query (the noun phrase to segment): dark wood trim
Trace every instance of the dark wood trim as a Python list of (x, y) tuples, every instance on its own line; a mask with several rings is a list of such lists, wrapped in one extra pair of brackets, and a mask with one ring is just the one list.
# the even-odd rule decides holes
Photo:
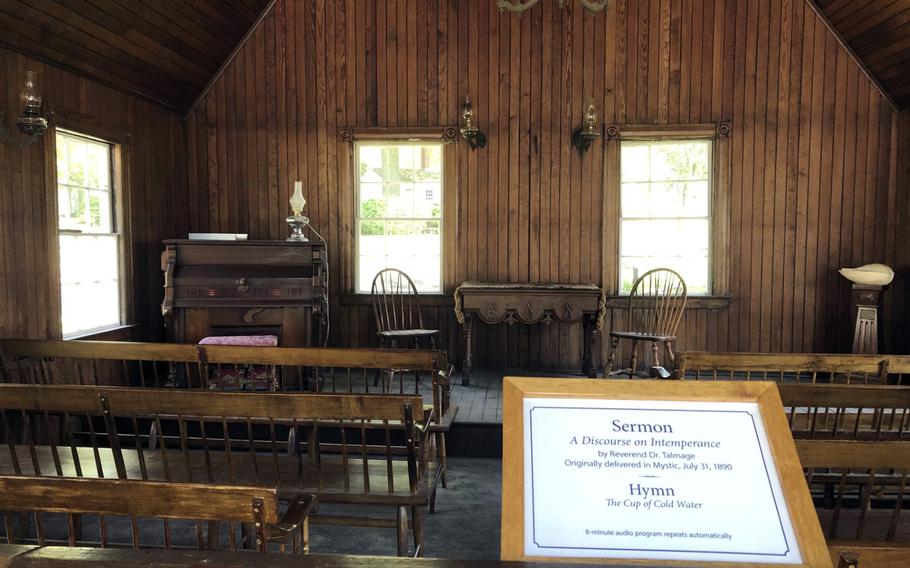
[(611, 130), (611, 137), (617, 137), (622, 140), (680, 139), (703, 138), (715, 138), (718, 130), (717, 123), (701, 123), (697, 124), (665, 124), (661, 125), (645, 124), (635, 124), (611, 125), (608, 129), (615, 129), (615, 133)]
[(130, 140), (129, 126), (125, 123), (105, 122), (97, 117), (57, 106), (52, 106), (49, 110), (48, 115), (54, 118), (54, 126), (68, 130), (72, 130), (116, 144), (128, 144)]
[(434, 141), (455, 142), (457, 138), (457, 126), (424, 127), (388, 128), (382, 127), (357, 127), (343, 126), (338, 128), (337, 137), (339, 142), (350, 142), (375, 140), (406, 141)]
[[(446, 307), (454, 309), (454, 297), (450, 294), (439, 294), (421, 293), (419, 296), (421, 305), (428, 307)], [(340, 305), (345, 306), (363, 306), (372, 307), (372, 300), (370, 294), (364, 294), (346, 293), (338, 296)]]
[(47, 201), (45, 219), (47, 267), (46, 277), (48, 281), (46, 299), (48, 307), (45, 325), (47, 337), (53, 339), (62, 339), (62, 302), (60, 286), (61, 277), (59, 243), (59, 219), (57, 195), (56, 140), (56, 117), (52, 112), (47, 115), (48, 127), (44, 135), (44, 161), (45, 193)]
[[(732, 297), (728, 296), (688, 296), (686, 303), (686, 309), (728, 309), (732, 302)], [(609, 309), (624, 309), (628, 307), (629, 296), (612, 295), (607, 297), (605, 306)]]
[(67, 338), (66, 341), (132, 341), (136, 340), (136, 331), (142, 327), (138, 324), (125, 324), (105, 329), (86, 333)]
[(273, 9), (277, 0), (270, 0), (269, 4), (265, 7), (240, 41), (234, 48), (200, 93), (199, 93), (190, 107), (183, 115), (184, 121), (190, 117), (201, 101), (205, 99), (209, 92), (221, 77), (261, 24)]

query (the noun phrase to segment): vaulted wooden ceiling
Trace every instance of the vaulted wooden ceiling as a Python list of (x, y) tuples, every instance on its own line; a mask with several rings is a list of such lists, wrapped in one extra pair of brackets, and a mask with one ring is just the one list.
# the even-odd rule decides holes
[(271, 3), (267, 0), (0, 0), (0, 45), (89, 77), (108, 85), (157, 102), (176, 111), (186, 111), (264, 11)]
[(910, 0), (814, 0), (830, 22), (900, 108), (910, 105)]

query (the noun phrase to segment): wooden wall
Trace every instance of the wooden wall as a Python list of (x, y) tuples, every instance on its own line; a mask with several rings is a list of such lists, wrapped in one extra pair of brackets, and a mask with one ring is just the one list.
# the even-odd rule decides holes
[[(126, 168), (130, 187), (128, 219), (132, 264), (128, 269), (131, 322), (143, 325), (139, 337), (153, 338), (162, 337), (159, 305), (161, 300), (162, 280), (159, 262), (161, 239), (186, 234), (185, 193), (185, 129), (180, 116), (154, 105), (10, 51), (0, 49), (0, 113), (15, 133), (15, 118), (23, 111), (19, 97), (27, 70), (35, 70), (48, 112), (106, 131), (128, 136), (129, 158)], [(43, 141), (27, 146), (0, 143), (0, 337), (56, 338), (60, 336), (60, 311), (59, 288), (54, 282), (57, 274), (56, 215), (56, 188), (48, 187), (45, 178), (46, 152)]]
[(897, 134), (897, 199), (895, 208), (897, 233), (894, 243), (896, 274), (895, 281), (887, 296), (886, 312), (890, 317), (888, 323), (888, 331), (891, 339), (889, 347), (893, 352), (910, 353), (910, 292), (910, 109), (905, 109), (899, 112)]
[[(374, 344), (372, 316), (363, 298), (350, 297), (353, 213), (350, 145), (336, 140), (336, 128), (457, 125), (464, 94), (472, 96), (478, 124), (488, 135), (488, 148), (475, 152), (458, 143), (447, 179), (447, 201), (457, 208), (457, 221), (447, 226), (447, 293), (464, 280), (598, 283), (614, 291), (615, 222), (605, 167), (606, 145), (598, 141), (583, 157), (570, 147), (571, 132), (580, 124), (583, 101), (592, 95), (605, 124), (668, 124), (731, 121), (730, 305), (689, 308), (680, 331), (680, 347), (688, 349), (766, 351), (840, 351), (850, 349), (849, 286), (836, 272), (837, 267), (896, 260), (896, 114), (804, 0), (615, 0), (608, 11), (594, 16), (570, 1), (566, 10), (547, 0), (520, 17), (498, 12), (488, 0), (280, 0), (187, 121), (190, 229), (250, 233), (250, 238), (285, 238), (288, 188), (292, 179), (303, 179), (312, 223), (327, 237), (332, 263), (333, 344)], [(577, 329), (481, 328), (476, 354), (481, 365), (541, 367), (578, 361)], [(454, 358), (459, 356), (461, 336), (447, 298), (429, 310)], [(621, 312), (612, 309), (605, 328), (623, 325)]]

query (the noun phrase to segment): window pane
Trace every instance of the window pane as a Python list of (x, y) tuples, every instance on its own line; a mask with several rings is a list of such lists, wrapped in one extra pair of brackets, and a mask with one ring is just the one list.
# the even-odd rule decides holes
[(685, 256), (690, 254), (705, 255), (708, 250), (709, 222), (703, 219), (655, 219), (653, 220), (623, 220), (621, 227), (621, 240), (622, 256)]
[(385, 236), (385, 221), (361, 220), (360, 225), (358, 247), (358, 251), (360, 255), (374, 256), (379, 255), (385, 256), (386, 252), (385, 245), (386, 241)]
[(65, 335), (120, 323), (119, 275), (117, 237), (110, 236), (61, 235), (60, 239), (63, 330)]
[(387, 205), (382, 184), (370, 183), (362, 183), (360, 186), (360, 216), (368, 218), (381, 218), (387, 216)]
[(414, 205), (415, 217), (428, 218), (441, 218), (441, 184), (437, 183), (422, 183), (415, 185)]
[(88, 227), (87, 221), (88, 205), (88, 200), (87, 193), (84, 189), (72, 187), (69, 189), (68, 212), (69, 222), (72, 226), (74, 230), (80, 230), (85, 231)]
[(88, 210), (89, 225), (93, 232), (111, 233), (110, 196), (109, 192), (99, 191), (93, 191), (88, 194), (89, 197)]
[(85, 185), (86, 179), (85, 171), (86, 167), (86, 144), (70, 137), (67, 142), (67, 162), (69, 166), (65, 183), (77, 185)]
[(681, 216), (702, 217), (706, 217), (710, 216), (710, 196), (709, 183), (706, 181), (692, 182), (679, 184), (682, 192), (680, 209), (681, 208)]
[(415, 175), (416, 181), (441, 181), (442, 148), (438, 145), (431, 145), (429, 146), (417, 146), (418, 158), (417, 170)]
[(634, 143), (624, 143), (621, 149), (621, 153), (622, 173), (621, 171), (622, 182), (641, 181), (648, 181), (650, 169), (649, 160), (649, 146), (646, 144)]
[(621, 187), (621, 208), (623, 217), (633, 217), (638, 218), (649, 217), (651, 213), (650, 204), (650, 184), (644, 183), (623, 183)]
[[(707, 182), (656, 182), (650, 184), (650, 202), (648, 206), (649, 215), (636, 215), (667, 218), (680, 217), (709, 217), (709, 195)], [(633, 216), (625, 214), (625, 207), (623, 216)]]
[(105, 189), (110, 189), (110, 165), (109, 161), (110, 153), (108, 144), (91, 143), (87, 143), (86, 170), (86, 185), (94, 188)]
[(709, 261), (708, 257), (688, 256), (690, 257), (622, 257), (621, 262), (621, 292), (627, 294), (631, 292), (632, 285), (637, 278), (649, 270), (657, 268), (669, 268), (678, 272), (686, 284), (688, 295), (704, 295), (710, 293), (710, 284), (708, 280)]
[(87, 283), (104, 280), (112, 280), (118, 277), (118, 262), (117, 237), (105, 235), (94, 236), (72, 235), (60, 235), (61, 272), (61, 283), (68, 284)]
[(387, 184), (386, 198), (388, 205), (387, 217), (398, 217), (409, 218), (414, 217), (414, 185), (410, 183)]
[(414, 153), (413, 147), (409, 145), (403, 145), (401, 146), (388, 146), (383, 149), (386, 168), (384, 177), (387, 182), (404, 181), (414, 181), (414, 161), (413, 157)]
[(64, 336), (114, 325), (119, 324), (119, 286), (117, 281), (103, 281), (90, 284), (70, 284), (61, 286), (62, 298), (62, 329)]
[(359, 173), (361, 182), (381, 182), (383, 179), (383, 155), (382, 148), (378, 146), (361, 146), (359, 154)]
[(651, 154), (651, 180), (673, 180), (708, 179), (708, 147), (710, 143), (705, 141), (697, 142), (666, 142), (653, 144)]
[(58, 183), (65, 183), (69, 181), (68, 150), (68, 139), (58, 134), (56, 141), (56, 149), (57, 171)]

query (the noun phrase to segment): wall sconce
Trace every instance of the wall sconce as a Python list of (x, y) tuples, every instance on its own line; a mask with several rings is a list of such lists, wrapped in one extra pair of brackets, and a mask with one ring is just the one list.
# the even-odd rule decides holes
[(599, 138), (601, 134), (597, 126), (597, 117), (593, 99), (589, 99), (585, 109), (582, 127), (574, 132), (572, 138), (572, 142), (579, 152), (583, 154), (595, 140)]
[(459, 129), (461, 134), (473, 151), (486, 146), (486, 135), (473, 124), (473, 111), (470, 101), (466, 95), (463, 109), (463, 113), (462, 117), (465, 125)]
[(25, 106), (23, 114), (15, 119), (19, 131), (29, 137), (24, 144), (16, 141), (6, 125), (5, 119), (0, 114), (0, 142), (15, 143), (19, 145), (31, 144), (44, 134), (47, 128), (47, 120), (41, 116), (42, 99), (36, 86), (36, 71), (28, 71), (22, 94), (22, 100)]

